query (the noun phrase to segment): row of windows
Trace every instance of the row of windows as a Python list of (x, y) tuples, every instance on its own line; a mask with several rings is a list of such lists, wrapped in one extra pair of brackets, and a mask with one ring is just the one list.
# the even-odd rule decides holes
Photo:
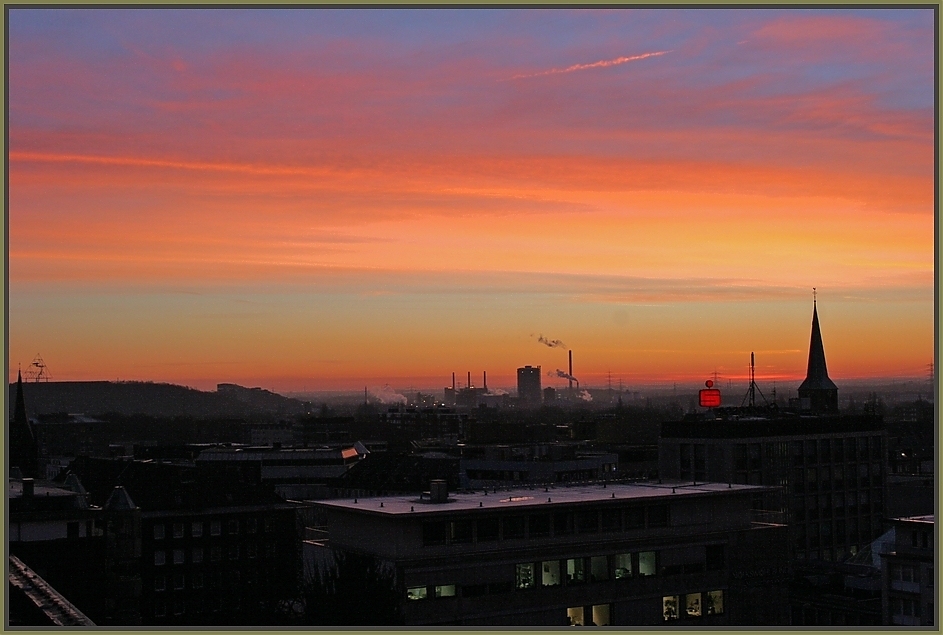
[[(244, 556), (250, 559), (256, 559), (259, 554), (259, 545), (255, 543), (251, 543), (244, 545), (233, 544), (225, 546), (225, 557), (229, 560), (238, 560)], [(174, 549), (169, 551), (160, 550), (154, 551), (154, 566), (161, 566), (171, 562), (175, 565), (186, 564), (186, 549)], [(190, 550), (190, 563), (197, 564), (204, 562), (204, 547), (195, 547)], [(216, 562), (223, 560), (224, 549), (218, 545), (208, 548), (209, 561)], [(265, 553), (268, 558), (275, 558), (275, 543), (267, 543), (265, 547)]]
[[(179, 522), (168, 524), (158, 523), (153, 526), (153, 539), (162, 540), (169, 536), (176, 539), (184, 538), (187, 523)], [(203, 536), (207, 524), (203, 521), (194, 521), (190, 524), (190, 536), (198, 538)], [(238, 535), (243, 525), (238, 519), (231, 519), (226, 523), (227, 535)], [(212, 536), (222, 536), (222, 520), (213, 520), (208, 523), (208, 533)], [(244, 524), (246, 533), (253, 534), (258, 533), (258, 520), (254, 518), (247, 518)], [(274, 523), (272, 518), (263, 518), (263, 531), (268, 532), (272, 531)]]
[(797, 506), (791, 509), (793, 519), (798, 521), (847, 516), (851, 517), (860, 515), (881, 514), (883, 510), (883, 492), (879, 490), (862, 490), (857, 492), (823, 494), (818, 496), (806, 496), (803, 504), (802, 499), (797, 499), (801, 506)]
[(722, 590), (711, 591), (668, 596), (663, 596), (663, 615), (665, 622), (677, 620), (681, 617), (688, 618), (700, 618), (704, 616), (719, 615), (724, 613), (724, 594)]
[(793, 465), (836, 463), (869, 460), (882, 460), (884, 444), (880, 436), (867, 437), (863, 436), (854, 438), (822, 439), (809, 439), (802, 441), (792, 441), (790, 447)]
[(565, 512), (499, 517), (495, 516), (476, 519), (461, 519), (423, 523), (423, 545), (462, 544), (512, 539), (537, 538), (587, 533), (628, 531), (650, 527), (665, 527), (669, 525), (668, 505), (653, 505), (646, 507), (640, 507), (592, 509), (579, 512)]
[(841, 466), (830, 466), (799, 468), (792, 468), (791, 481), (793, 491), (797, 493), (846, 489), (877, 487), (883, 483), (883, 469), (879, 463), (860, 463)]
[(205, 572), (200, 570), (185, 573), (181, 572), (168, 576), (154, 576), (154, 592), (164, 592), (172, 589), (177, 591), (187, 589), (196, 590), (203, 589), (204, 585), (209, 588), (238, 587), (244, 584), (250, 587), (256, 586), (261, 582), (269, 582), (272, 573), (252, 568), (245, 570), (245, 575), (238, 569), (226, 572), (216, 571)]

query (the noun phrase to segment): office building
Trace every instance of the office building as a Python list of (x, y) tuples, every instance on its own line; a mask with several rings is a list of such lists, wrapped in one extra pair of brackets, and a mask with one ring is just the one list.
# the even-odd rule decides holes
[(673, 483), (647, 483), (560, 487), (539, 487), (448, 494), (443, 483), (433, 482), (429, 492), (421, 495), (322, 501), (313, 503), (326, 522), (320, 548), (373, 557), (398, 592), (401, 619), (407, 626), (647, 626), (666, 625), (693, 626), (772, 625), (787, 623), (786, 582), (790, 574), (783, 526), (754, 521), (751, 500), (766, 488), (745, 485)]
[(540, 405), (542, 400), (541, 377), (541, 366), (533, 367), (528, 365), (517, 369), (518, 395), (520, 405), (526, 407), (535, 407)]

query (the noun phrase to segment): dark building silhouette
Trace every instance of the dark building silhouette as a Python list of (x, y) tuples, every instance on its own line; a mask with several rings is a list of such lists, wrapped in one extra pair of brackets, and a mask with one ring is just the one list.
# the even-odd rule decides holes
[(10, 468), (18, 468), (24, 477), (38, 477), (38, 445), (29, 422), (26, 412), (21, 373), (18, 372), (15, 401), (13, 415), (10, 425)]
[(528, 406), (539, 406), (542, 400), (541, 379), (541, 370), (540, 366), (534, 367), (528, 365), (517, 369), (518, 387), (518, 395), (521, 405)]
[(838, 413), (838, 389), (828, 376), (825, 356), (817, 313), (817, 308), (814, 302), (809, 354), (807, 372), (807, 376), (798, 389), (799, 402), (802, 410), (817, 413)]

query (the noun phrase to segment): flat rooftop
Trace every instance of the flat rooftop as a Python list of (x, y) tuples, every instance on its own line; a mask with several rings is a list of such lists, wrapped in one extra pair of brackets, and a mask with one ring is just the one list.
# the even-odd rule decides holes
[(516, 508), (526, 511), (533, 511), (537, 508), (544, 508), (577, 504), (618, 500), (629, 501), (685, 496), (706, 495), (725, 492), (738, 492), (768, 489), (766, 487), (723, 483), (700, 483), (694, 484), (690, 481), (663, 482), (617, 483), (547, 487), (540, 486), (466, 492), (449, 493), (447, 502), (432, 503), (427, 496), (406, 495), (310, 501), (320, 507), (390, 515), (411, 514), (427, 514), (488, 509), (494, 510)]

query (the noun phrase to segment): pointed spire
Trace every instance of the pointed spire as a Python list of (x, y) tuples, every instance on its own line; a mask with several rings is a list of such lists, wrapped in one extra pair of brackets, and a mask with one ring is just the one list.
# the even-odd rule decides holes
[(837, 387), (831, 380), (828, 375), (822, 338), (817, 311), (817, 301), (815, 288), (813, 288), (813, 311), (807, 371), (806, 377), (798, 389), (800, 399), (805, 397), (810, 399), (810, 407), (814, 410), (822, 410), (833, 411), (837, 410)]
[(24, 476), (37, 476), (37, 467), (38, 452), (36, 440), (33, 434), (26, 412), (21, 371), (18, 372), (15, 401), (12, 419), (10, 423), (10, 464), (20, 468)]

